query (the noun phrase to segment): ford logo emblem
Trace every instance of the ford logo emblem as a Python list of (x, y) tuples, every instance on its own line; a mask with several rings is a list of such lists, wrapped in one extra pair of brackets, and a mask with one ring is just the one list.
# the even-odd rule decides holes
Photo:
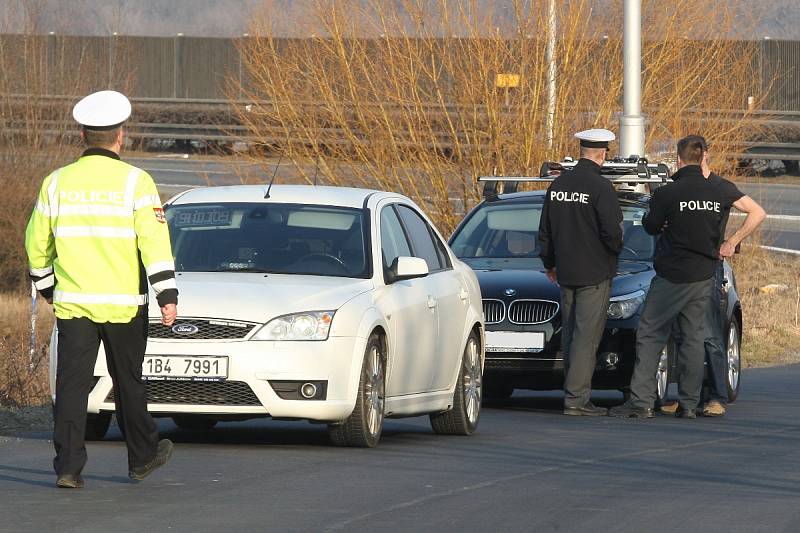
[(505, 295), (511, 297), (515, 296), (517, 293), (517, 291), (515, 289), (511, 288), (507, 288), (504, 292)]
[(199, 330), (199, 328), (193, 324), (177, 324), (171, 328), (174, 333), (180, 335), (191, 335), (197, 333)]

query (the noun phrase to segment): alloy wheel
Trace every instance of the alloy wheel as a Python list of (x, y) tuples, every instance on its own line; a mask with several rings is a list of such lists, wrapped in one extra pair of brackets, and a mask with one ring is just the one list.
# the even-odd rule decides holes
[(476, 424), (480, 411), (482, 392), (482, 372), (479, 352), (478, 343), (475, 339), (471, 337), (468, 342), (464, 360), (463, 384), (466, 413), (470, 424)]
[(366, 378), (364, 385), (366, 412), (366, 419), (369, 433), (374, 436), (380, 432), (384, 414), (385, 392), (384, 368), (382, 354), (377, 346), (372, 346), (367, 359)]
[(739, 386), (741, 358), (738, 328), (733, 321), (729, 327), (728, 336), (727, 356), (728, 362), (728, 385), (731, 390), (736, 391)]

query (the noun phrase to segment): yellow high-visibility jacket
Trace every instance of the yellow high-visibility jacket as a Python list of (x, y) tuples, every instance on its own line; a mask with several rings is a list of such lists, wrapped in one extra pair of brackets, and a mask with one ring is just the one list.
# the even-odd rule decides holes
[(154, 289), (160, 306), (178, 302), (174, 273), (174, 264), (166, 221), (155, 184), (146, 172), (121, 161), (113, 151), (90, 147), (76, 162), (55, 171), (45, 179), (26, 229), (25, 242), (31, 277), (40, 293), (47, 297), (52, 295), (55, 315), (63, 319), (86, 317), (93, 321), (121, 323), (130, 321), (147, 302), (147, 278)]

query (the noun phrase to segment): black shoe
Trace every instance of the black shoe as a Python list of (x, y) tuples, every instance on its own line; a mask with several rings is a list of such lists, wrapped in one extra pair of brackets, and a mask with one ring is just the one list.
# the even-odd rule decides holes
[(624, 403), (624, 404), (614, 407), (609, 410), (608, 415), (613, 417), (634, 418), (655, 418), (654, 408), (640, 408), (632, 406), (629, 402)]
[(56, 484), (57, 487), (60, 488), (79, 489), (84, 487), (84, 482), (83, 478), (79, 475), (73, 475), (67, 474), (58, 476)]
[(564, 415), (577, 416), (587, 416), (592, 417), (603, 416), (607, 416), (608, 412), (608, 409), (596, 406), (590, 402), (581, 407), (566, 407), (562, 410)]
[(159, 441), (155, 458), (145, 465), (139, 467), (135, 467), (129, 470), (129, 478), (135, 480), (142, 480), (159, 467), (164, 465), (172, 456), (174, 445), (169, 439), (163, 439)]
[(696, 419), (697, 417), (695, 409), (687, 410), (679, 406), (674, 415), (679, 418)]

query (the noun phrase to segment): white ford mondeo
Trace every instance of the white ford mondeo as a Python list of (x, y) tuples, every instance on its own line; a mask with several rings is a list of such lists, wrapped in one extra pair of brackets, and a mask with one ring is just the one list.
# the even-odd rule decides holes
[[(172, 327), (161, 326), (157, 306), (151, 297), (149, 340), (143, 370), (150, 412), (157, 416), (171, 416), (179, 427), (208, 430), (221, 420), (240, 420), (265, 416), (327, 423), (333, 444), (351, 446), (374, 446), (380, 439), (384, 418), (428, 414), (435, 433), (469, 435), (476, 429), (482, 404), (483, 320), (480, 289), (473, 271), (454, 256), (436, 229), (413, 202), (398, 194), (357, 189), (285, 185), (272, 187), (268, 194), (263, 186), (208, 187), (187, 191), (170, 200), (165, 207), (173, 244), (179, 297), (179, 317)], [(113, 386), (101, 347), (88, 406), (88, 438), (103, 438), (115, 407)]]

